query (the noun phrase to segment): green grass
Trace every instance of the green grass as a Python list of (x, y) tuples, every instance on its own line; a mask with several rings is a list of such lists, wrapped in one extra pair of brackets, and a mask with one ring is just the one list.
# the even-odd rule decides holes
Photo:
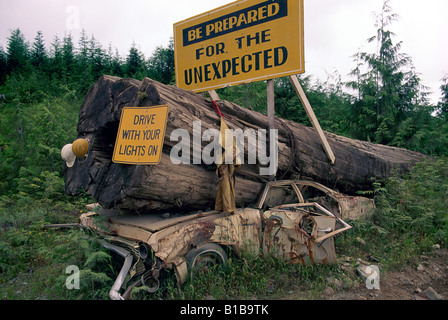
[[(72, 202), (54, 201), (44, 201), (40, 199), (33, 201), (30, 197), (27, 201), (22, 195), (15, 203), (8, 201), (0, 203), (0, 299), (108, 299), (108, 291), (116, 275), (112, 269), (109, 252), (102, 248), (99, 242), (87, 237), (84, 231), (77, 229), (59, 229), (45, 228), (47, 224), (68, 223), (78, 223), (78, 217), (85, 208), (86, 203), (92, 200), (85, 197)], [(68, 290), (65, 284), (66, 280), (69, 275), (66, 271), (69, 265), (76, 265), (80, 268), (81, 286), (79, 290)]]
[(226, 267), (218, 267), (205, 273), (180, 287), (176, 283), (173, 276), (165, 278), (163, 289), (154, 296), (140, 295), (138, 297), (146, 299), (202, 300), (206, 299), (227, 300), (274, 299), (282, 299), (292, 295), (299, 299), (320, 299), (322, 291), (328, 286), (327, 277), (345, 278), (343, 272), (336, 266), (314, 266), (294, 265), (270, 256), (243, 254), (242, 258), (231, 257)]
[[(0, 299), (108, 299), (108, 293), (118, 271), (109, 253), (98, 242), (87, 237), (83, 231), (76, 229), (45, 229), (45, 224), (77, 222), (78, 217), (92, 199), (85, 196), (75, 199), (54, 195), (52, 199), (34, 199), (28, 194), (20, 194), (12, 197), (0, 196)], [(354, 228), (336, 237), (335, 244), (338, 257), (350, 257), (353, 262), (357, 257), (367, 261), (372, 256), (378, 260), (382, 271), (397, 269), (416, 262), (417, 256), (430, 250), (435, 243), (447, 248), (448, 240), (448, 213), (445, 205), (448, 199), (448, 160), (440, 158), (419, 163), (407, 176), (395, 176), (385, 181), (376, 181), (372, 190), (377, 206), (375, 214), (368, 221), (348, 221)], [(323, 290), (329, 286), (328, 278), (337, 279), (348, 289), (359, 278), (352, 272), (348, 272), (339, 266), (314, 266), (292, 265), (270, 256), (244, 254), (241, 260), (230, 254), (229, 265), (224, 269), (213, 270), (179, 288), (173, 274), (167, 274), (162, 284), (163, 289), (152, 295), (145, 294), (143, 289), (134, 291), (134, 298), (141, 299), (280, 299), (286, 298), (301, 299), (321, 299)], [(67, 278), (66, 267), (76, 265), (80, 270), (80, 290), (68, 290), (65, 284)]]
[[(108, 299), (108, 287), (112, 285), (115, 274), (111, 267), (111, 258), (108, 251), (104, 250), (98, 242), (87, 237), (83, 231), (78, 229), (68, 230), (61, 230), (45, 229), (41, 221), (25, 229), (12, 229), (2, 232), (2, 240), (0, 244), (0, 264), (1, 268), (0, 279), (0, 291), (3, 299)], [(68, 290), (65, 284), (68, 276), (67, 268), (73, 264), (80, 269), (80, 290)]]

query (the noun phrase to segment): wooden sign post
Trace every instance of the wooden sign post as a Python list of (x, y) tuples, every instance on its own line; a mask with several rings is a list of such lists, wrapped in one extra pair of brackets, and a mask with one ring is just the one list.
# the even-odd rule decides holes
[[(309, 118), (315, 130), (316, 130), (325, 152), (331, 164), (334, 165), (335, 163), (335, 157), (317, 118), (307, 98), (305, 93), (298, 80), (296, 75), (290, 75), (289, 78)], [(275, 120), (275, 101), (274, 84), (274, 80), (267, 80), (267, 105), (269, 129), (275, 129), (274, 118)]]
[(333, 166), (335, 162), (335, 157), (329, 144), (319, 123), (309, 102), (304, 91), (299, 82), (296, 76), (288, 76), (308, 116), (313, 126), (316, 130), (329, 160)]
[[(270, 79), (268, 80), (267, 81), (267, 110), (268, 118), (269, 130), (274, 130), (275, 128), (275, 92), (274, 79)], [(269, 178), (271, 182), (275, 180), (275, 175), (271, 175)]]

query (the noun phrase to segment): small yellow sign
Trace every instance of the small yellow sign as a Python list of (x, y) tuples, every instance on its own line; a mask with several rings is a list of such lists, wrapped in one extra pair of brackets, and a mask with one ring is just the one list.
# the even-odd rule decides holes
[(174, 24), (174, 43), (175, 47), (176, 85), (181, 88), (198, 92), (221, 88), (226, 86), (271, 79), (305, 72), (304, 61), (304, 27), (303, 0), (241, 0)]
[(123, 108), (122, 112), (113, 155), (113, 162), (117, 163), (134, 164), (157, 164), (160, 162), (165, 135), (168, 111), (168, 105), (166, 105), (151, 107), (127, 107)]

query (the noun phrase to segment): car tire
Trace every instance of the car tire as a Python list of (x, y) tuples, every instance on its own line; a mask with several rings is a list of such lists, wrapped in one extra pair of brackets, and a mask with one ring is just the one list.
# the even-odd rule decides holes
[(212, 268), (221, 267), (225, 267), (228, 262), (228, 257), (222, 247), (214, 243), (208, 243), (192, 249), (185, 255), (185, 259), (187, 263), (188, 271), (189, 276), (191, 281), (199, 274), (206, 272)]

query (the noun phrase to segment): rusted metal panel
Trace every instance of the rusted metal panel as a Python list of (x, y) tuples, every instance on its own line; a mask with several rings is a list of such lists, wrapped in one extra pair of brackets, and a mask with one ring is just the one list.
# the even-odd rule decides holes
[(363, 197), (355, 196), (347, 196), (318, 183), (312, 181), (298, 180), (284, 180), (282, 181), (275, 181), (267, 183), (256, 205), (257, 208), (261, 209), (268, 199), (268, 195), (271, 189), (282, 186), (291, 186), (291, 189), (295, 191), (299, 201), (296, 203), (302, 203), (311, 202), (304, 199), (304, 198), (300, 190), (302, 190), (306, 187), (311, 187), (321, 191), (325, 196), (315, 200), (329, 209), (335, 216), (344, 220), (355, 220), (369, 217), (375, 209), (374, 200)]
[(291, 263), (312, 264), (332, 264), (336, 263), (336, 257), (333, 238), (329, 239), (322, 243), (317, 243), (315, 240), (324, 234), (324, 230), (328, 230), (329, 226), (333, 232), (336, 219), (333, 217), (325, 217), (309, 215), (304, 211), (271, 210), (264, 213), (264, 217), (266, 220), (265, 230), (263, 234), (263, 252), (274, 255)]
[(109, 218), (111, 222), (115, 224), (127, 225), (137, 227), (142, 229), (147, 230), (153, 233), (160, 230), (167, 228), (180, 223), (185, 222), (199, 218), (209, 216), (217, 213), (217, 211), (211, 211), (207, 212), (204, 212), (187, 215), (170, 217), (164, 217), (160, 215), (149, 214), (145, 215), (122, 215)]
[(173, 264), (175, 272), (177, 282), (181, 284), (185, 282), (187, 279), (188, 272), (186, 260), (182, 257), (179, 257), (173, 261)]
[(80, 224), (85, 227), (89, 228), (99, 233), (99, 234), (117, 236), (127, 239), (138, 241), (147, 242), (152, 234), (151, 232), (133, 226), (116, 224), (112, 223), (107, 220), (101, 218), (100, 214), (94, 212), (90, 212), (84, 214), (80, 216)]
[(156, 256), (169, 264), (173, 262), (179, 256), (183, 257), (191, 248), (209, 242), (214, 242), (226, 246), (231, 246), (237, 254), (243, 250), (258, 251), (259, 245), (261, 222), (259, 211), (254, 209), (241, 209), (232, 215), (228, 215), (221, 213), (217, 213), (172, 226), (155, 233), (149, 239), (148, 243), (154, 251)]

